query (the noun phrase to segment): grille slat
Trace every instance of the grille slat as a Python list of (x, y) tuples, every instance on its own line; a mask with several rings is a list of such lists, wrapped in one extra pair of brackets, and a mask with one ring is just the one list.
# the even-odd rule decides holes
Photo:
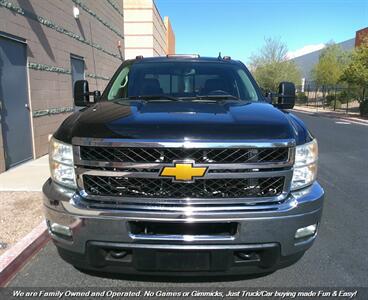
[(238, 198), (261, 197), (271, 197), (280, 195), (282, 193), (284, 184), (284, 177), (248, 178), (205, 179), (198, 180), (190, 184), (173, 182), (169, 179), (137, 178), (127, 177), (113, 177), (85, 175), (83, 177), (85, 190), (89, 195), (104, 196), (132, 197), (149, 198), (176, 198), (180, 199), (185, 198)]
[(189, 149), (183, 148), (161, 148), (158, 150), (154, 148), (113, 147), (80, 146), (80, 155), (82, 160), (92, 161), (115, 162), (145, 163), (150, 162), (155, 162), (170, 163), (175, 160), (191, 159), (198, 163), (255, 163), (260, 162), (264, 163), (285, 162), (288, 160), (288, 154), (289, 148), (260, 148), (262, 149), (252, 148), (206, 149), (199, 149), (193, 148)]

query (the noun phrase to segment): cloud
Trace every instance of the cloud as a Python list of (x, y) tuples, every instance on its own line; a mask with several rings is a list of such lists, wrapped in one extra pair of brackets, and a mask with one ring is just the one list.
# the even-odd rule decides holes
[(325, 47), (326, 45), (322, 43), (318, 44), (307, 45), (301, 48), (294, 51), (289, 51), (287, 54), (287, 58), (290, 59), (304, 55), (321, 49)]

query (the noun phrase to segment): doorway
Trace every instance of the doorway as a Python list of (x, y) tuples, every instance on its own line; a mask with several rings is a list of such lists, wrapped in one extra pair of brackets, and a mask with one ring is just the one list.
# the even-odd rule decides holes
[(31, 125), (30, 120), (30, 109), (28, 99), (27, 64), (27, 44), (14, 38), (10, 38), (0, 35), (0, 109), (1, 125), (5, 158), (5, 164), (6, 170), (33, 158)]
[[(72, 94), (74, 99), (74, 85), (76, 81), (85, 79), (85, 63), (83, 57), (71, 54), (71, 62), (72, 82)], [(74, 110), (76, 111), (81, 109), (82, 107), (75, 106)]]
[(74, 91), (74, 85), (77, 80), (84, 80), (85, 78), (85, 63), (83, 58), (75, 55), (71, 55), (71, 62), (72, 82), (72, 87)]

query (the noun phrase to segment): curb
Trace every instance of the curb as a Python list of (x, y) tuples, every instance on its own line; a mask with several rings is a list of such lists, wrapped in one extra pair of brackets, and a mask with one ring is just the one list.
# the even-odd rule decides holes
[(293, 108), (294, 111), (308, 114), (313, 115), (319, 115), (330, 118), (338, 118), (347, 121), (352, 122), (358, 124), (364, 125), (368, 125), (368, 120), (358, 118), (354, 117), (347, 116), (342, 114), (331, 112), (321, 112), (306, 110), (299, 108)]
[(47, 243), (50, 239), (45, 221), (43, 221), (28, 234), (19, 241), (8, 250), (4, 254), (0, 256), (0, 287), (4, 287), (15, 275), (27, 262), (34, 255)]

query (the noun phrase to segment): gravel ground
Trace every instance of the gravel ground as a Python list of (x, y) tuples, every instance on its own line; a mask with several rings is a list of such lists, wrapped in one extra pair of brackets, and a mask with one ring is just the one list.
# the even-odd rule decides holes
[(4, 253), (8, 249), (15, 243), (27, 234), (42, 221), (43, 217), (42, 192), (0, 192), (0, 255)]

